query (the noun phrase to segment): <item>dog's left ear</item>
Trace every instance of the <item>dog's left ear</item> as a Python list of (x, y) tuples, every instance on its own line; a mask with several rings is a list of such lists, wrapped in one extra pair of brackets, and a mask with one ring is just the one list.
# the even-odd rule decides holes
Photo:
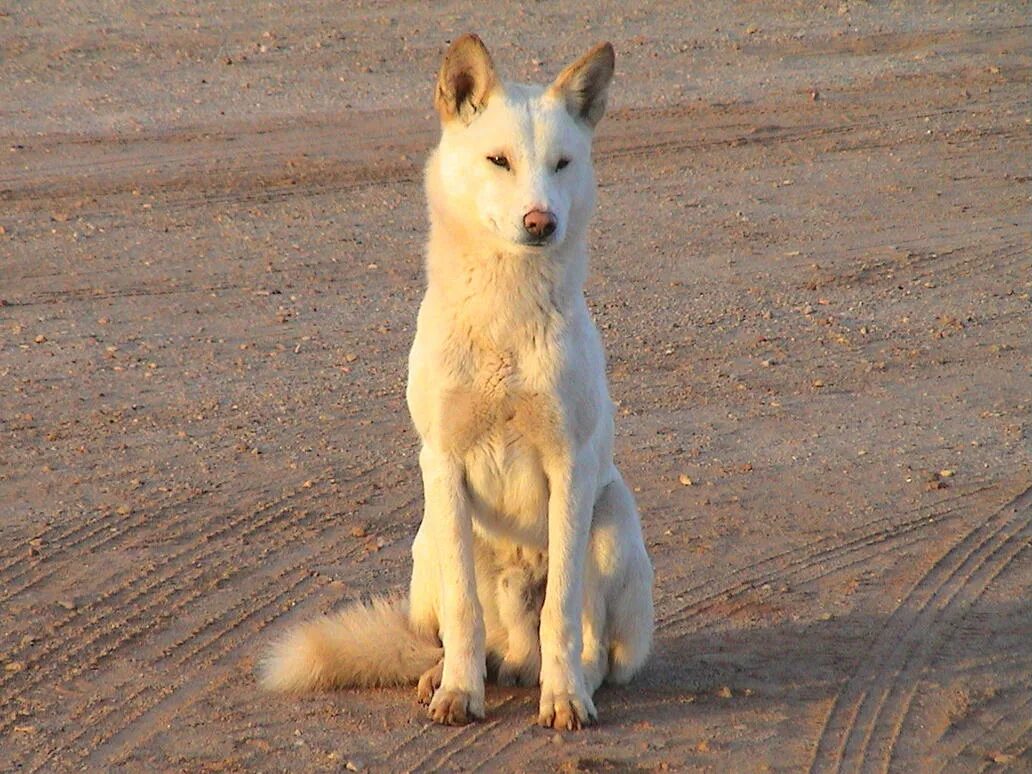
[(605, 111), (608, 86), (614, 73), (615, 59), (614, 48), (607, 42), (596, 45), (586, 54), (562, 71), (549, 88), (549, 92), (565, 100), (567, 108), (573, 117), (584, 121), (593, 128), (601, 119)]

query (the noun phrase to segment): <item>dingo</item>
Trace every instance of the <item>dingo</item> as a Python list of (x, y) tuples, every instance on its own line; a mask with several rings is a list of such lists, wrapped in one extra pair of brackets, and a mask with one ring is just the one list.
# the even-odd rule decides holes
[(484, 679), (489, 666), (502, 684), (540, 685), (539, 724), (573, 730), (597, 717), (592, 696), (602, 681), (625, 682), (641, 667), (649, 651), (653, 629), (652, 568), (644, 546), (635, 503), (613, 461), (613, 413), (605, 379), (603, 350), (583, 295), (587, 263), (587, 229), (597, 189), (591, 159), (592, 131), (603, 115), (615, 59), (611, 45), (601, 43), (569, 67), (547, 88), (501, 82), (480, 38), (468, 34), (453, 43), (444, 57), (434, 99), (442, 123), (441, 140), (425, 167), (431, 226), (427, 254), (427, 287), (410, 356), (407, 402), (422, 443), (420, 459), (425, 498), (424, 515), (413, 545), (413, 570), (408, 600), (379, 599), (300, 626), (276, 644), (263, 665), (263, 685), (280, 690), (418, 682), (418, 696), (438, 723), (461, 724), (484, 715)]

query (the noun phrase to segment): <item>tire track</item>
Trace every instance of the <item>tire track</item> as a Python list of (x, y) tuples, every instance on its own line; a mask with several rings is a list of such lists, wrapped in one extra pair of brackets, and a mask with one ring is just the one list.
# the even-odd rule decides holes
[[(53, 188), (73, 188), (84, 179), (104, 175), (147, 195), (153, 190), (147, 186), (152, 180), (197, 181), (214, 176), (283, 175), (288, 167), (294, 175), (303, 175), (306, 170), (345, 166), (362, 166), (355, 163), (381, 154), (396, 155), (425, 152), (434, 140), (433, 124), (407, 125), (412, 119), (405, 119), (389, 137), (382, 135), (382, 124), (363, 113), (348, 112), (328, 119), (285, 123), (277, 126), (244, 124), (230, 130), (221, 125), (186, 127), (145, 133), (96, 135), (84, 138), (73, 134), (50, 133), (33, 142), (30, 150), (44, 157), (28, 171), (7, 170), (0, 183), (7, 198), (20, 198), (34, 186)], [(83, 145), (95, 150), (100, 157), (81, 162)], [(339, 141), (343, 133), (354, 139), (343, 148)], [(367, 164), (363, 168), (375, 171), (375, 164)]]
[[(202, 496), (217, 490), (226, 482), (218, 482), (207, 489), (195, 489), (173, 502), (156, 499), (136, 507), (128, 514), (121, 515), (114, 511), (100, 514), (92, 519), (70, 519), (64, 524), (50, 526), (32, 538), (42, 540), (50, 551), (65, 553), (78, 549), (79, 554), (93, 551), (118, 537), (124, 537), (128, 534), (125, 530), (144, 525), (169, 512), (180, 509)], [(28, 576), (51, 557), (46, 557), (41, 561), (28, 565), (23, 559), (17, 558), (0, 570), (0, 583), (5, 589), (0, 602), (5, 602), (47, 580), (57, 572), (57, 567), (17, 588), (12, 585)], [(87, 541), (105, 532), (109, 533), (97, 543), (84, 545)], [(14, 573), (4, 574), (13, 569)]]
[[(121, 594), (137, 586), (136, 592), (122, 603), (134, 600), (140, 596), (138, 582), (151, 577), (159, 569), (187, 554), (189, 547), (179, 551), (163, 555), (161, 561), (144, 569), (142, 575), (139, 567), (131, 567), (109, 579), (106, 584), (110, 587), (90, 604), (88, 608), (74, 610), (55, 625), (55, 632), (61, 631), (67, 624), (82, 616), (84, 610), (96, 609), (98, 603), (108, 603)], [(248, 514), (255, 516), (286, 501), (297, 492), (293, 491), (282, 498), (263, 505), (253, 512), (246, 512), (235, 520), (231, 520), (221, 527), (198, 538), (198, 542), (206, 542), (217, 538), (248, 518)], [(170, 531), (167, 527), (163, 536), (166, 540), (176, 540), (189, 534), (189, 525), (186, 520), (181, 520), (176, 526), (181, 528), (177, 531)], [(92, 553), (117, 537), (126, 537), (130, 532), (121, 532), (116, 535), (110, 535), (87, 547), (85, 552)], [(146, 517), (141, 514), (136, 527), (153, 521), (156, 525), (157, 519)], [(87, 626), (98, 623), (106, 616), (102, 616), (91, 619)], [(152, 583), (142, 590), (149, 590), (156, 584)], [(78, 541), (72, 545), (78, 548), (83, 541)], [(6, 683), (0, 679), (0, 689)], [(15, 650), (10, 655), (16, 655), (21, 651)], [(209, 550), (202, 557), (213, 552)], [(119, 583), (127, 579), (128, 583)], [(28, 586), (35, 585), (35, 581)]]
[[(183, 668), (203, 653), (214, 648), (232, 631), (255, 616), (263, 608), (255, 606), (252, 596), (249, 592), (228, 609), (207, 617), (200, 625), (193, 628), (185, 637), (161, 650), (159, 662), (172, 660), (172, 655), (192, 640), (197, 642), (203, 634), (209, 635), (204, 642), (199, 642), (191, 649), (179, 655), (172, 663), (173, 668)], [(331, 555), (336, 559), (354, 559), (364, 550), (358, 547), (340, 549), (339, 545), (327, 541), (321, 552), (317, 553), (308, 543), (317, 544), (323, 540), (320, 535), (311, 539), (288, 559), (282, 560), (267, 571), (263, 571), (260, 575), (269, 576), (265, 588), (273, 589), (282, 585), (286, 576), (301, 573), (278, 598), (298, 587), (306, 578), (313, 577), (311, 571), (301, 568), (323, 560)], [(300, 593), (289, 597), (293, 600), (302, 598)]]
[(902, 684), (915, 680), (942, 618), (954, 616), (958, 609), (965, 609), (1022, 550), (1032, 534), (1032, 490), (1031, 486), (987, 520), (973, 529), (936, 561), (900, 603), (869, 650), (870, 655), (838, 695), (823, 727), (809, 772), (885, 770), (891, 759), (891, 752), (898, 738), (900, 723), (897, 718), (902, 705), (899, 695)]
[[(656, 631), (661, 632), (682, 624), (714, 607), (718, 603), (760, 590), (762, 586), (780, 581), (793, 581), (816, 569), (821, 573), (818, 577), (839, 571), (846, 566), (862, 561), (882, 550), (886, 545), (952, 518), (961, 510), (962, 505), (955, 505), (940, 512), (934, 510), (945, 504), (952, 504), (989, 490), (990, 486), (979, 486), (955, 497), (942, 500), (927, 507), (933, 511), (930, 515), (922, 515), (903, 522), (892, 523), (888, 516), (856, 529), (849, 538), (841, 542), (826, 537), (800, 547), (787, 550), (738, 569), (718, 580), (706, 582), (683, 592), (684, 596), (702, 592), (701, 598), (679, 606), (657, 619)], [(847, 564), (830, 564), (833, 560), (850, 559)], [(889, 525), (872, 531), (872, 525), (880, 523)], [(743, 578), (729, 584), (736, 577)]]
[[(555, 749), (551, 741), (553, 735), (529, 722), (502, 748), (508, 751), (509, 760), (501, 760), (501, 751), (491, 752), (485, 759), (474, 764), (474, 770), (499, 771), (524, 771), (533, 770), (531, 761), (533, 756), (544, 748)], [(543, 757), (547, 760), (554, 761), (556, 756), (554, 752), (548, 751)], [(509, 746), (514, 744), (522, 738), (522, 743), (510, 750)], [(515, 754), (516, 760), (510, 760)], [(539, 760), (538, 766), (542, 765)], [(561, 767), (556, 768), (561, 771)]]
[[(119, 158), (88, 168), (91, 191), (98, 197), (132, 193), (136, 189), (147, 195), (161, 195), (162, 210), (174, 211), (212, 205), (274, 203), (301, 195), (314, 196), (393, 184), (419, 184), (420, 166), (411, 162), (384, 162), (382, 142), (364, 156), (382, 156), (375, 164), (361, 161), (363, 154), (356, 152), (348, 159), (338, 158), (336, 126), (299, 142), (296, 149), (270, 151), (249, 146), (242, 148), (223, 137), (217, 147), (189, 153), (167, 151), (171, 138), (152, 140), (151, 144), (162, 144), (160, 151), (141, 149), (133, 152), (148, 153), (145, 159)], [(716, 139), (685, 139), (682, 127), (668, 131), (673, 139), (622, 144), (619, 136), (602, 137), (596, 157), (601, 161), (628, 158), (653, 158), (657, 152), (675, 153), (725, 147), (795, 143), (863, 131), (896, 128), (902, 123), (955, 114), (971, 115), (972, 107), (944, 107), (933, 111), (913, 112), (886, 121), (882, 106), (872, 106), (869, 118), (850, 122), (793, 126), (757, 127), (751, 122), (731, 123), (718, 128), (731, 133)], [(64, 174), (41, 180), (36, 172), (30, 178), (7, 181), (22, 186), (5, 189), (0, 200), (16, 202), (71, 196), (82, 188), (82, 179)], [(432, 133), (418, 130), (407, 142), (385, 149), (392, 155), (423, 155), (432, 142)], [(668, 120), (680, 118), (696, 129), (698, 109), (665, 110)], [(631, 138), (642, 137), (637, 125), (653, 117), (649, 114), (620, 123), (629, 128)], [(139, 173), (156, 167), (164, 172), (149, 176), (158, 182), (142, 191)], [(286, 163), (303, 151), (307, 162), (295, 170), (285, 169)], [(227, 147), (234, 153), (230, 164), (225, 162)], [(784, 112), (775, 107), (767, 111), (775, 115)], [(857, 149), (849, 145), (834, 150), (845, 151)], [(925, 142), (923, 133), (914, 138)]]
[[(166, 498), (154, 499), (132, 507), (129, 513), (122, 515), (115, 513), (102, 514), (93, 519), (69, 520), (65, 524), (52, 526), (34, 536), (44, 541), (56, 553), (66, 554), (75, 550), (78, 554), (91, 553), (118, 539), (138, 538), (138, 534), (130, 531), (142, 527), (154, 527), (144, 532), (159, 531), (165, 540), (176, 539), (188, 534), (185, 530), (189, 529), (188, 517), (172, 522), (179, 532), (170, 532), (171, 526), (158, 518), (167, 514), (183, 511), (183, 507), (203, 496), (215, 493), (225, 488), (229, 480), (222, 480), (203, 488), (195, 488), (179, 499), (169, 502)], [(15, 559), (0, 569), (0, 580), (5, 588), (5, 595), (0, 597), (0, 602), (4, 602), (44, 581), (56, 572), (56, 568), (45, 575), (12, 590), (11, 585), (31, 573), (41, 562), (25, 567), (23, 559)], [(349, 476), (348, 482), (353, 484), (363, 481), (378, 468), (375, 464)], [(314, 483), (334, 475), (334, 469), (326, 469), (310, 480)], [(5, 577), (2, 573), (9, 569), (17, 569), (15, 573)], [(305, 487), (296, 485), (291, 492), (295, 493)], [(94, 542), (87, 542), (99, 535), (100, 539)]]
[[(955, 249), (946, 254), (938, 254), (933, 258), (928, 258), (928, 266), (915, 274), (914, 279), (919, 280), (940, 277), (947, 272), (954, 275), (961, 272), (969, 274), (975, 269), (987, 265), (995, 273), (1002, 274), (1012, 267), (1021, 264), (1028, 266), (1029, 256), (1028, 244), (1032, 242), (1032, 232), (1018, 232), (1016, 243), (999, 246), (984, 254), (969, 255), (964, 247)], [(953, 260), (948, 260), (959, 253), (966, 253)]]
[[(281, 575), (270, 580), (250, 598), (252, 604), (245, 607), (244, 612), (228, 620), (210, 641), (169, 665), (162, 667), (161, 662), (169, 660), (174, 650), (188, 643), (192, 637), (184, 638), (171, 649), (167, 648), (148, 664), (152, 672), (173, 675), (170, 686), (153, 680), (142, 682), (131, 694), (131, 700), (126, 702), (119, 688), (102, 695), (96, 694), (70, 715), (71, 723), (83, 729), (62, 742), (62, 747), (67, 750), (85, 735), (87, 730), (93, 731), (116, 715), (123, 705), (140, 708), (136, 714), (127, 719), (123, 718), (113, 731), (109, 730), (108, 737), (98, 737), (101, 742), (121, 734), (160, 703), (165, 702), (178, 690), (175, 676), (180, 675), (184, 681), (189, 681), (189, 675), (197, 671), (197, 665), (191, 670), (182, 669), (191, 658), (229, 634), (273, 604), (279, 603), (277, 613), (261, 623), (255, 630), (255, 635), (277, 617), (294, 606), (297, 600), (306, 594), (311, 584), (311, 574), (294, 566), (285, 571), (280, 568), (276, 571), (287, 574), (293, 569), (295, 577), (285, 585)], [(208, 660), (209, 664), (221, 661), (240, 646), (231, 644)], [(90, 746), (96, 747), (99, 740), (93, 739)], [(304, 552), (304, 558), (311, 552)]]
[[(496, 719), (474, 724), (477, 730), (473, 733), (460, 745), (451, 745), (437, 760), (429, 770), (436, 772), (443, 771), (458, 753), (472, 748), (484, 737), (492, 733), (497, 727), (503, 723), (503, 719)], [(512, 700), (508, 697), (501, 704), (491, 709), (496, 712), (503, 706)]]
[[(189, 520), (189, 512), (183, 508), (203, 496), (213, 494), (223, 488), (227, 481), (220, 481), (208, 488), (192, 490), (189, 494), (173, 502), (153, 501), (157, 507), (151, 511), (151, 503), (134, 506), (131, 512), (125, 515), (105, 514), (86, 522), (69, 525), (63, 533), (46, 532), (41, 535), (54, 552), (54, 560), (59, 556), (93, 554), (103, 547), (128, 541), (139, 541), (143, 535), (159, 531), (163, 541), (174, 541), (190, 535), (194, 527)], [(0, 600), (4, 602), (52, 578), (62, 568), (56, 567), (16, 588), (10, 588), (10, 584), (27, 576), (42, 563), (37, 563), (3, 580), (7, 593)], [(255, 515), (286, 501), (310, 487), (299, 485), (268, 503), (260, 503)], [(108, 586), (126, 578), (139, 578), (139, 569), (134, 567), (121, 572), (108, 581)], [(220, 536), (236, 525), (238, 521), (199, 539), (210, 540)], [(358, 472), (350, 481), (361, 481), (377, 469), (373, 466)], [(333, 477), (333, 469), (327, 469), (310, 480), (314, 483)], [(170, 513), (184, 513), (183, 517), (167, 524), (162, 517)], [(122, 585), (105, 592), (98, 601), (104, 600), (128, 586)], [(77, 616), (74, 612), (56, 625), (60, 627)], [(135, 531), (142, 527), (150, 527), (141, 532)]]
[[(465, 739), (473, 725), (471, 724), (455, 730), (445, 736), (444, 741), (432, 743), (430, 750), (422, 755), (414, 764), (401, 766), (400, 769), (410, 774), (420, 771), (420, 767), (425, 765), (429, 759), (442, 750), (448, 749), (456, 742), (461, 743)], [(438, 734), (446, 733), (443, 726), (430, 722), (424, 729), (424, 731), (431, 728), (436, 730)]]
[[(399, 768), (407, 772), (422, 771), (438, 771), (443, 764), (440, 760), (435, 766), (423, 769), (435, 755), (445, 755), (445, 763), (466, 748), (453, 746), (451, 742), (460, 736), (461, 731), (452, 735), (427, 751), (423, 751), (413, 763), (399, 764)], [(507, 717), (500, 717), (495, 720), (488, 720), (487, 725), (493, 729), (502, 724), (516, 727), (515, 733), (499, 748), (492, 748), (487, 759), (481, 760), (473, 764), (462, 764), (463, 768), (475, 769), (484, 765), (514, 743), (520, 737), (537, 726)], [(405, 758), (399, 753), (415, 743), (429, 733), (439, 733), (443, 729), (440, 725), (427, 721), (413, 734), (392, 749), (395, 760)], [(530, 706), (527, 697), (521, 694), (507, 696), (495, 706), (487, 708), (489, 713), (493, 714), (519, 700), (523, 704)], [(484, 723), (465, 726), (462, 730), (467, 732), (463, 739), (478, 728), (485, 728)], [(470, 744), (482, 736), (485, 732), (476, 734), (469, 740)]]
[[(232, 652), (254, 639), (240, 640), (244, 635), (237, 635), (243, 627), (257, 634), (306, 595), (314, 581), (308, 565), (331, 559), (353, 558), (364, 550), (356, 544), (341, 552), (337, 544), (315, 535), (279, 562), (265, 566), (255, 575), (265, 580), (255, 592), (249, 591), (245, 597), (226, 600), (230, 605), (211, 614), (173, 642), (160, 648), (146, 671), (188, 676), (197, 672), (201, 666), (225, 661)], [(67, 750), (86, 734), (117, 718), (118, 722), (103, 735), (90, 741), (90, 747), (108, 746), (108, 739), (130, 738), (140, 744), (161, 729), (156, 726), (148, 731), (143, 718), (151, 715), (159, 705), (167, 708), (161, 715), (170, 717), (183, 711), (171, 708), (172, 697), (178, 690), (151, 680), (141, 684), (129, 697), (129, 705), (141, 710), (126, 720), (116, 713), (127, 701), (120, 689), (106, 695), (95, 695), (71, 715), (72, 724), (82, 730), (61, 742), (61, 749)], [(147, 626), (133, 630), (94, 655), (91, 660), (66, 674), (73, 676), (92, 668), (109, 655), (164, 620), (178, 618), (177, 612), (209, 591), (186, 579), (180, 579), (177, 586), (192, 589), (184, 595), (177, 595), (172, 605), (168, 604), (169, 594), (161, 597), (162, 613)], [(267, 611), (272, 605), (276, 611), (253, 626), (250, 622)], [(218, 576), (217, 583), (229, 583), (239, 573)], [(408, 508), (411, 502), (405, 501), (390, 512)], [(289, 514), (296, 511), (296, 504), (280, 511)], [(258, 530), (254, 528), (245, 531), (241, 537)], [(320, 552), (311, 547), (321, 545)]]
[[(628, 158), (651, 158), (664, 153), (678, 153), (728, 147), (761, 146), (804, 142), (810, 140), (835, 137), (861, 131), (894, 129), (907, 122), (922, 122), (926, 119), (955, 115), (969, 115), (972, 111), (964, 106), (898, 115), (892, 120), (876, 117), (884, 113), (880, 110), (867, 118), (850, 122), (793, 126), (761, 127), (757, 130), (734, 133), (714, 139), (675, 139), (619, 145), (612, 139), (609, 144), (603, 141), (602, 150), (596, 157), (602, 160), (614, 160)], [(851, 150), (851, 147), (837, 147), (835, 151)], [(926, 141), (925, 135), (914, 135), (919, 139)], [(678, 131), (674, 137), (680, 137), (684, 134)]]
[[(741, 594), (737, 594), (717, 599), (702, 608), (701, 613), (707, 613), (715, 608), (719, 608), (719, 617), (701, 622), (693, 631), (698, 634), (718, 625), (729, 617), (747, 608), (758, 600), (766, 599), (773, 595), (772, 583), (767, 582), (758, 587), (751, 587)], [(807, 587), (828, 576), (839, 574), (855, 567), (869, 567), (871, 555), (865, 553), (843, 562), (806, 568), (798, 573), (777, 577), (778, 581), (789, 580), (789, 588), (796, 589)], [(893, 543), (893, 550), (899, 551), (928, 539), (927, 535), (915, 532), (906, 538)], [(736, 604), (727, 604), (726, 600), (737, 598), (742, 597)]]
[(365, 173), (346, 176), (336, 173), (315, 176), (293, 183), (284, 184), (279, 182), (266, 183), (256, 182), (252, 190), (243, 191), (233, 188), (209, 192), (194, 196), (169, 195), (162, 203), (162, 211), (175, 212), (213, 205), (267, 205), (286, 201), (301, 196), (310, 197), (352, 192), (372, 188), (401, 184), (418, 185), (421, 181), (418, 169), (414, 166), (393, 167), (386, 164)]
[[(468, 764), (471, 771), (483, 771), (489, 764), (494, 771), (506, 769), (502, 764), (508, 751), (525, 735), (534, 731), (535, 726), (529, 723), (518, 726), (514, 734), (500, 746), (486, 750), (482, 749), (478, 752), (485, 753), (476, 757), (473, 763)], [(519, 767), (514, 764), (508, 770), (515, 770)]]
[[(235, 651), (251, 641), (252, 637), (293, 606), (296, 598), (303, 595), (311, 584), (311, 575), (301, 570), (285, 589), (280, 578), (271, 579), (256, 596), (258, 603), (247, 615), (229, 622), (226, 633), (240, 627), (246, 620), (262, 615), (267, 616), (246, 631), (238, 631), (220, 653), (208, 660), (205, 670), (187, 672), (170, 667), (165, 673), (173, 676), (167, 685), (152, 679), (141, 683), (128, 697), (117, 696), (103, 705), (106, 711), (99, 716), (86, 714), (88, 722), (78, 723), (78, 731), (66, 739), (44, 759), (36, 762), (30, 771), (41, 771), (55, 754), (69, 750), (89, 732), (96, 734), (90, 741), (89, 764), (105, 769), (118, 762), (118, 758), (165, 728), (171, 718), (181, 713), (203, 696), (218, 690), (236, 675), (236, 666), (228, 662)], [(123, 714), (125, 707), (133, 707), (130, 715)], [(266, 594), (267, 589), (279, 589), (278, 593)], [(105, 729), (103, 725), (112, 719), (116, 720)], [(213, 680), (212, 670), (218, 674)]]
[[(901, 259), (882, 258), (864, 262), (861, 266), (844, 274), (823, 278), (819, 281), (819, 288), (833, 287), (848, 288), (860, 284), (873, 285), (872, 279), (894, 286), (901, 281), (895, 274), (905, 269), (911, 271), (911, 282), (941, 277), (944, 271), (969, 270), (988, 264), (996, 272), (1020, 264), (1024, 258), (1027, 262), (1028, 250), (1025, 246), (1032, 237), (1032, 233), (1024, 229), (1009, 228), (999, 236), (999, 243), (986, 250), (987, 232), (980, 231), (982, 239), (943, 250), (912, 253)], [(888, 245), (883, 243), (849, 251), (860, 254), (888, 250)], [(898, 250), (903, 243), (896, 239), (893, 243)], [(950, 243), (957, 237), (967, 236), (958, 234), (949, 236)], [(891, 278), (876, 275), (888, 273), (894, 274)], [(1002, 231), (997, 227), (991, 231)]]
[[(173, 212), (218, 204), (273, 203), (298, 196), (354, 190), (404, 182), (416, 183), (421, 180), (419, 167), (415, 163), (342, 161), (327, 160), (323, 166), (308, 166), (295, 171), (285, 170), (283, 165), (258, 169), (245, 162), (234, 168), (214, 168), (203, 159), (194, 158), (189, 164), (169, 166), (168, 174), (155, 180), (151, 186), (141, 187), (138, 176), (100, 177), (101, 173), (123, 172), (121, 164), (80, 178), (56, 177), (50, 180), (35, 180), (16, 189), (0, 190), (0, 200), (15, 205), (72, 197), (88, 181), (91, 194), (98, 198), (128, 195), (137, 190), (142, 195), (156, 198), (155, 208), (163, 212)], [(429, 140), (425, 147), (408, 149), (408, 153), (415, 156), (422, 155), (429, 146)], [(183, 174), (183, 168), (197, 167), (195, 174)]]
[[(170, 645), (162, 647), (149, 662), (149, 671), (183, 676), (186, 681), (202, 665), (221, 663), (234, 651), (254, 640), (239, 641), (242, 636), (232, 636), (245, 626), (255, 634), (265, 629), (271, 622), (296, 605), (297, 601), (305, 596), (314, 582), (307, 565), (342, 555), (335, 544), (326, 542), (320, 553), (306, 544), (293, 552), (289, 558), (263, 568), (257, 576), (264, 579), (257, 590), (210, 616)], [(65, 740), (61, 746), (67, 750), (89, 730), (96, 731), (97, 727), (112, 718), (126, 701), (118, 688), (104, 695), (94, 695), (70, 716), (71, 723), (84, 729)], [(131, 695), (129, 706), (143, 707), (138, 713), (110, 730), (108, 738), (122, 735), (160, 703), (166, 703), (177, 690), (174, 678), (172, 688), (152, 681), (143, 682)], [(209, 635), (205, 641), (173, 659), (176, 652), (205, 633)], [(253, 626), (246, 625), (267, 610), (274, 605), (276, 612)], [(361, 550), (355, 548), (342, 556), (352, 557)], [(197, 658), (214, 647), (215, 653), (204, 658)], [(321, 540), (317, 538), (310, 542), (317, 545)], [(191, 598), (201, 597), (204, 592), (199, 592)], [(98, 706), (101, 710), (99, 715), (93, 713)], [(91, 740), (91, 746), (97, 746), (97, 740)], [(147, 695), (158, 692), (157, 698)]]
[[(1027, 763), (1029, 749), (1032, 745), (1032, 722), (1027, 714), (1019, 721), (1020, 725), (1015, 733), (997, 733), (991, 741), (995, 743), (989, 749), (993, 754), (992, 758), (985, 760), (978, 771), (982, 772), (995, 767), (1000, 763), (1015, 762), (1021, 761)], [(996, 757), (1001, 754), (1007, 756), (1002, 762)]]
[(1032, 716), (1032, 684), (1024, 683), (997, 697), (987, 705), (979, 708), (976, 715), (968, 718), (963, 729), (953, 732), (936, 742), (942, 763), (938, 771), (945, 771), (952, 761), (967, 755), (974, 755), (972, 748), (976, 743), (983, 748), (992, 747), (998, 745), (1009, 720), (1024, 719)]
[[(397, 757), (400, 752), (410, 745), (415, 743), (423, 737), (430, 731), (438, 726), (431, 721), (425, 719), (424, 713), (424, 719), (422, 724), (418, 730), (400, 743), (394, 746), (393, 751), (393, 755)], [(414, 699), (414, 693), (413, 691), (413, 701)]]
[(149, 288), (145, 287), (127, 288), (98, 292), (93, 288), (85, 287), (59, 291), (41, 291), (36, 298), (10, 302), (11, 307), (25, 307), (49, 304), (65, 304), (102, 301), (112, 299), (198, 294), (206, 294), (211, 292), (240, 290), (242, 286), (238, 284), (182, 285), (170, 287), (164, 282), (162, 287)]
[[(478, 739), (494, 730), (498, 726), (506, 721), (504, 717), (492, 721), (473, 723), (462, 727), (455, 733), (447, 736), (442, 742), (433, 745), (427, 750), (413, 764), (405, 764), (404, 769), (408, 772), (435, 772), (443, 770), (444, 766), (458, 753), (472, 746)], [(499, 712), (513, 702), (514, 696), (510, 695), (489, 709), (494, 713)], [(431, 765), (430, 761), (435, 758), (436, 762)]]
[[(230, 532), (243, 539), (295, 513), (297, 506), (279, 507), (298, 492), (294, 491), (255, 512), (245, 511), (235, 518), (228, 519), (215, 529), (198, 535), (192, 544), (166, 555), (141, 577), (138, 569), (124, 573), (130, 581), (105, 593), (99, 601), (108, 606), (85, 621), (77, 610), (57, 624), (55, 634), (40, 651), (28, 659), (24, 670), (8, 674), (0, 683), (6, 703), (47, 681), (49, 675), (94, 647), (106, 634), (101, 624), (114, 613), (126, 610), (142, 600), (126, 620), (136, 626), (119, 625), (116, 641), (104, 648), (96, 658), (98, 663), (120, 647), (153, 627), (156, 620), (169, 617), (202, 593), (193, 581), (190, 585), (169, 583), (185, 563), (203, 564), (203, 560), (222, 553), (223, 547), (217, 540)], [(23, 679), (21, 689), (12, 691), (7, 687), (30, 672), (33, 677)], [(6, 732), (13, 721), (0, 718), (0, 733)], [(206, 571), (200, 566), (190, 577), (195, 581)], [(61, 673), (69, 678), (82, 670), (74, 668)], [(148, 614), (160, 607), (164, 615), (156, 618)], [(69, 624), (79, 623), (74, 630), (65, 629)], [(48, 659), (59, 649), (58, 659)], [(264, 511), (266, 517), (253, 520)], [(158, 593), (153, 593), (162, 586), (167, 586)], [(95, 610), (96, 602), (87, 609)], [(76, 643), (68, 648), (68, 641)], [(198, 551), (203, 544), (208, 547)]]
[(964, 583), (939, 611), (935, 621), (936, 627), (909, 656), (901, 671), (901, 676), (909, 671), (916, 674), (908, 681), (898, 680), (879, 712), (877, 724), (872, 733), (872, 743), (888, 750), (885, 765), (891, 765), (919, 685), (920, 675), (926, 665), (932, 662), (946, 640), (943, 630), (951, 620), (959, 623), (995, 580), (1018, 556), (1032, 544), (1032, 510), (1025, 527), (1006, 539), (993, 552), (979, 559)]

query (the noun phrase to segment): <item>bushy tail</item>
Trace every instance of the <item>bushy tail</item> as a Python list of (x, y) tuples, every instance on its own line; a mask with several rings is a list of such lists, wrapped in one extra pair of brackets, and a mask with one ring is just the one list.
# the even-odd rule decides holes
[(434, 639), (419, 634), (410, 627), (407, 614), (407, 601), (402, 599), (376, 598), (369, 602), (356, 604), (335, 615), (324, 617), (301, 624), (275, 643), (260, 666), (259, 677), (261, 684), (268, 690), (291, 692), (339, 687), (370, 687), (414, 683), (421, 674), (435, 665), (444, 652)]

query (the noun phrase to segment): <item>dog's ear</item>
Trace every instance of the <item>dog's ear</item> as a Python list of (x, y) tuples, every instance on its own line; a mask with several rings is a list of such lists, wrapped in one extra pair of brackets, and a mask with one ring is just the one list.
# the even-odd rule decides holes
[(443, 122), (459, 119), (467, 125), (486, 106), (488, 98), (499, 84), (490, 55), (480, 38), (473, 34), (466, 34), (454, 41), (446, 52), (440, 68), (435, 95), (435, 106)]
[(562, 71), (549, 88), (549, 92), (565, 100), (567, 108), (573, 117), (584, 121), (593, 128), (601, 119), (605, 111), (607, 92), (614, 70), (615, 56), (612, 45), (607, 42), (596, 45), (586, 54)]

